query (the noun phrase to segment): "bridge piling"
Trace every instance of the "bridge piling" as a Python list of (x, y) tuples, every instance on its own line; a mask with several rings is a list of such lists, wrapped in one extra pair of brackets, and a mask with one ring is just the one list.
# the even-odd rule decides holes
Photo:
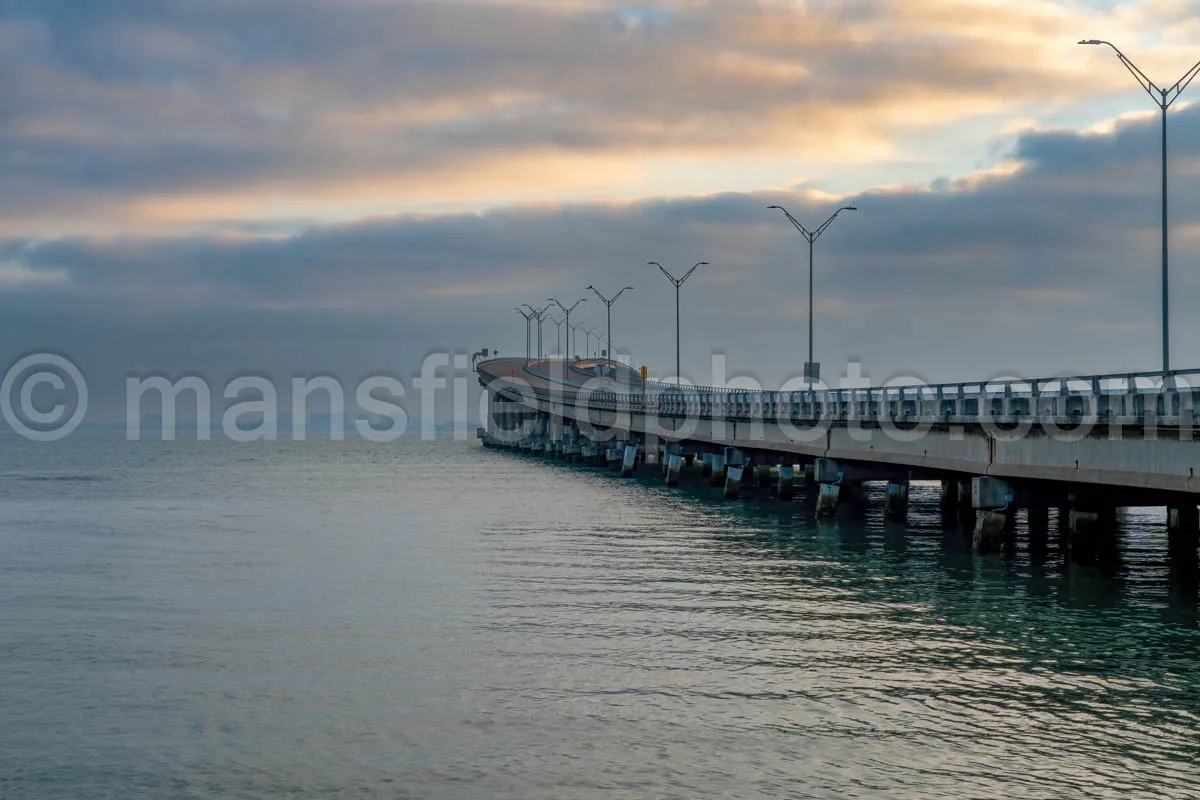
[(756, 487), (760, 490), (764, 490), (772, 485), (772, 475), (773, 469), (770, 464), (762, 463), (754, 466), (754, 475)]
[(1010, 509), (979, 509), (976, 513), (976, 523), (972, 536), (972, 546), (975, 552), (982, 553), (992, 552), (997, 549), (1011, 533), (1014, 516)]
[(605, 463), (611, 471), (616, 472), (620, 470), (624, 451), (624, 444), (615, 442), (605, 450)]
[(668, 457), (666, 467), (666, 485), (670, 487), (674, 487), (679, 485), (681, 468), (683, 463), (683, 457), (677, 454), (674, 454)]
[(816, 515), (820, 518), (832, 518), (836, 517), (841, 487), (839, 483), (833, 482), (829, 483), (821, 483), (817, 496), (816, 509)]
[(738, 466), (727, 467), (723, 493), (724, 498), (728, 500), (735, 500), (739, 499), (743, 479), (744, 467)]
[(959, 480), (956, 486), (957, 500), (955, 504), (957, 523), (957, 527), (963, 531), (973, 531), (977, 521), (976, 510), (972, 503), (971, 480)]
[(1182, 503), (1168, 509), (1168, 559), (1171, 582), (1177, 587), (1194, 593), (1200, 584), (1200, 508), (1190, 503)]
[(1115, 541), (1117, 529), (1116, 508), (1112, 505), (1091, 501), (1071, 508), (1067, 514), (1068, 532), (1066, 543), (1070, 560), (1079, 564), (1095, 564), (1109, 560), (1115, 547)]
[(794, 488), (795, 468), (791, 465), (780, 465), (778, 468), (778, 482), (777, 495), (780, 501), (792, 501), (794, 494)]
[(724, 454), (713, 454), (711, 464), (711, 481), (713, 485), (720, 486), (724, 484), (726, 473), (726, 459)]
[(888, 482), (885, 505), (885, 517), (888, 521), (904, 523), (907, 518), (908, 506), (909, 486), (908, 482)]
[(621, 478), (631, 478), (636, 470), (638, 455), (638, 446), (628, 443), (624, 449), (620, 472)]

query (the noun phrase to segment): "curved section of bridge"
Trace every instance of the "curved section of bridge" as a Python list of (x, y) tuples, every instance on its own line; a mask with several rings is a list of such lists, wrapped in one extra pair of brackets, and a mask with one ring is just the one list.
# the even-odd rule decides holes
[(1131, 374), (852, 389), (802, 388), (792, 391), (752, 391), (647, 382), (626, 366), (606, 361), (496, 359), (476, 366), (489, 398), (488, 428), (480, 433), (489, 445), (601, 460), (632, 450), (634, 462), (664, 462), (675, 456), (736, 471), (737, 477), (793, 466), (836, 500), (839, 487), (872, 480), (889, 481), (903, 497), (910, 479), (941, 480), (960, 505), (986, 512), (983, 528), (1019, 509), (1067, 508), (1080, 519), (1104, 519), (1115, 506), (1165, 505), (1172, 509), (1173, 528), (1190, 536), (1200, 529), (1200, 447), (1195, 442), (1195, 409), (1200, 400), (1200, 370), (1162, 374)]

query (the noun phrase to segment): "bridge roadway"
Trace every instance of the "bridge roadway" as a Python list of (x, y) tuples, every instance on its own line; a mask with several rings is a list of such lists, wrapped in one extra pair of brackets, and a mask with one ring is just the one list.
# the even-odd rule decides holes
[[(489, 396), (489, 422), (484, 441), (500, 446), (535, 447), (563, 454), (582, 443), (636, 445), (645, 460), (665, 459), (676, 453), (702, 458), (707, 453), (734, 466), (794, 464), (811, 469), (813, 481), (835, 487), (877, 479), (905, 487), (909, 480), (931, 479), (962, 487), (974, 509), (1063, 508), (1100, 516), (1116, 506), (1168, 506), (1173, 526), (1189, 533), (1200, 527), (1200, 447), (1195, 442), (1194, 410), (1200, 402), (1200, 369), (1162, 374), (1130, 374), (911, 386), (753, 391), (644, 382), (629, 368), (601, 361), (570, 363), (559, 360), (498, 359), (477, 364), (478, 377)], [(607, 366), (615, 375), (596, 375)]]

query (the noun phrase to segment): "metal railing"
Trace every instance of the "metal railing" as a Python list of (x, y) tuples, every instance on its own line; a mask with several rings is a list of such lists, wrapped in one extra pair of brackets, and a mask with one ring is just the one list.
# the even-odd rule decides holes
[[(806, 388), (793, 391), (740, 389), (727, 387), (685, 386), (653, 382), (616, 386), (601, 380), (567, 382), (560, 376), (528, 370), (526, 374), (555, 386), (554, 390), (542, 390), (544, 400), (586, 405), (589, 409), (654, 414), (665, 417), (692, 417), (732, 420), (747, 419), (768, 421), (781, 419), (839, 421), (876, 419), (968, 422), (975, 421), (1070, 420), (1087, 419), (1140, 424), (1152, 418), (1157, 425), (1193, 425), (1193, 411), (1200, 400), (1200, 369), (1174, 371), (1028, 379), (1008, 378), (981, 381), (854, 388)], [(486, 372), (487, 362), (478, 365), (481, 372)]]

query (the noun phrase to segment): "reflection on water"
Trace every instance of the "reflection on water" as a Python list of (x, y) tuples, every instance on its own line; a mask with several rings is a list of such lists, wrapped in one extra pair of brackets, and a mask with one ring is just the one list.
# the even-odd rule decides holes
[(844, 507), (836, 522), (817, 522), (805, 502), (720, 501), (720, 491), (697, 483), (672, 491), (649, 473), (625, 482), (608, 473), (483, 451), (475, 443), (296, 443), (290, 444), (130, 443), (98, 438), (38, 447), (16, 443), (0, 451), (0, 618), (7, 655), (0, 663), (0, 797), (174, 796), (319, 797), (809, 796), (814, 797), (1187, 797), (1193, 789), (1200, 703), (1200, 629), (1195, 598), (1170, 590), (1162, 513), (1126, 511), (1115, 557), (1100, 567), (1068, 564), (1052, 523), (1044, 553), (1030, 548), (1023, 524), (1008, 552), (978, 558), (962, 535), (944, 529), (937, 486), (913, 486), (908, 525), (883, 523), (883, 488), (868, 485), (863, 507)]

